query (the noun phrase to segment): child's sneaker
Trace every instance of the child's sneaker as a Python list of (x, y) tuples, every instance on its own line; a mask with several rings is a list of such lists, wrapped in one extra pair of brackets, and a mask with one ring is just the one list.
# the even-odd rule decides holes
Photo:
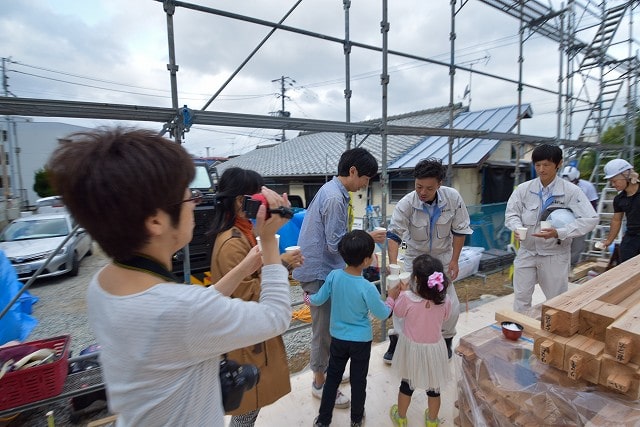
[(429, 417), (428, 410), (427, 408), (425, 411), (425, 426), (428, 427), (438, 427), (440, 424), (440, 419), (438, 418), (434, 419), (436, 420), (431, 420)]
[(390, 412), (390, 417), (395, 427), (407, 427), (407, 418), (405, 417), (400, 417), (398, 413), (398, 406), (399, 405), (395, 404), (391, 407)]
[[(334, 407), (340, 409), (345, 409), (350, 407), (350, 399), (346, 396), (338, 389), (337, 391), (335, 403)], [(312, 393), (313, 397), (322, 400), (323, 386), (317, 387), (313, 381), (312, 383)]]

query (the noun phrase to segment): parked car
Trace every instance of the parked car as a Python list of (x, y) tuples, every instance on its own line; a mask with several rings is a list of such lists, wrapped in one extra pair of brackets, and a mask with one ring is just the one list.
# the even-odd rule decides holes
[[(0, 235), (0, 248), (10, 260), (16, 271), (20, 280), (27, 281), (57, 248), (73, 229), (75, 222), (69, 213), (65, 211), (35, 214), (19, 218), (7, 225)], [(79, 228), (37, 277), (45, 277), (56, 276), (68, 273), (74, 276), (78, 274), (80, 262), (84, 257), (92, 254), (92, 240), (88, 233), (83, 228)]]
[(35, 205), (36, 213), (40, 213), (45, 211), (41, 208), (63, 208), (64, 204), (61, 196), (52, 196), (48, 197), (41, 198), (36, 200)]

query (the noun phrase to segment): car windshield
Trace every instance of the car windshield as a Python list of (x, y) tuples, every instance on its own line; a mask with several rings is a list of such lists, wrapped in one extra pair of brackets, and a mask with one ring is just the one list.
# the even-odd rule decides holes
[(1, 241), (11, 241), (35, 239), (65, 236), (70, 233), (65, 218), (50, 218), (48, 219), (42, 219), (23, 221), (16, 221), (11, 224), (3, 231)]

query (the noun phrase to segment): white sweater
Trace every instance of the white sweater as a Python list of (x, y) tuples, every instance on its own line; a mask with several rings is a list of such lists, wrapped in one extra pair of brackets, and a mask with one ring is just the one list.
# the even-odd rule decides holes
[(102, 346), (100, 357), (111, 411), (118, 415), (117, 426), (224, 426), (219, 379), (219, 361), (221, 355), (235, 348), (245, 347), (283, 333), (290, 323), (291, 311), (287, 270), (282, 265), (269, 265), (262, 268), (262, 290), (259, 304), (225, 297), (212, 287), (167, 283), (159, 284), (141, 293), (125, 296), (116, 296), (106, 293), (99, 285), (96, 273), (89, 285), (87, 295), (89, 321), (98, 343)]

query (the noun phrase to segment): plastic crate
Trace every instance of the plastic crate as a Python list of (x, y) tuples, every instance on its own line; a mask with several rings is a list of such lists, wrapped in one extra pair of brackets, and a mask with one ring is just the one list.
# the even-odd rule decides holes
[(61, 393), (68, 373), (68, 356), (70, 344), (70, 335), (65, 335), (56, 337), (24, 343), (12, 347), (31, 346), (41, 349), (47, 348), (54, 349), (56, 354), (54, 362), (7, 373), (0, 379), (0, 410), (9, 409), (55, 396)]

